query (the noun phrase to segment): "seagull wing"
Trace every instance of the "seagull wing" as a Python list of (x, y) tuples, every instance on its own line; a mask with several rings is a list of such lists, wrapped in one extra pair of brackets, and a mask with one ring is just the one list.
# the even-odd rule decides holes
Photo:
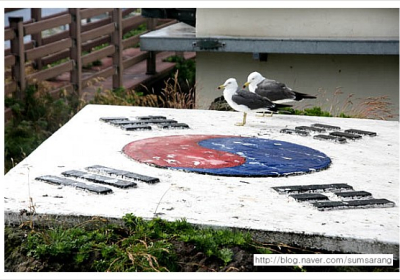
[(259, 95), (258, 95), (246, 90), (237, 90), (235, 94), (232, 97), (233, 102), (234, 102), (239, 105), (243, 105), (247, 106), (251, 110), (267, 108), (271, 108), (275, 107), (275, 104), (270, 101), (270, 100)]
[(268, 79), (264, 79), (263, 81), (258, 84), (255, 93), (267, 98), (272, 101), (286, 100), (295, 99), (296, 97), (294, 92), (284, 84), (283, 83)]

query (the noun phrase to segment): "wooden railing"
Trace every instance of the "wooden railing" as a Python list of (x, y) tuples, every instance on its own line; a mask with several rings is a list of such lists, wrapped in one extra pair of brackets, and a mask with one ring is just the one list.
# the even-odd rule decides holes
[[(77, 92), (80, 96), (91, 80), (101, 77), (106, 78), (112, 76), (114, 88), (122, 87), (122, 76), (123, 70), (147, 59), (147, 71), (150, 75), (155, 72), (155, 52), (141, 52), (136, 56), (123, 59), (122, 50), (133, 47), (139, 43), (139, 35), (134, 36), (124, 39), (125, 34), (145, 23), (147, 24), (147, 32), (174, 23), (172, 20), (147, 19), (137, 14), (131, 14), (137, 9), (103, 8), (82, 9), (72, 8), (67, 11), (46, 17), (41, 17), (41, 8), (31, 8), (31, 20), (24, 22), (22, 17), (10, 17), (10, 26), (5, 28), (5, 41), (10, 41), (10, 48), (5, 49), (5, 94), (12, 94), (17, 98), (24, 98), (24, 92), (28, 84), (32, 82), (52, 79), (65, 72), (70, 72), (70, 80), (68, 84), (56, 90), (58, 91)], [(88, 76), (82, 77), (83, 66), (108, 56), (112, 57), (113, 61), (111, 66)], [(68, 29), (47, 37), (42, 37), (43, 31), (50, 30), (62, 26), (68, 26)], [(24, 43), (24, 36), (31, 35), (31, 40)], [(90, 19), (101, 15), (105, 18), (94, 21)], [(16, 9), (6, 9), (6, 13), (11, 11)], [(27, 73), (27, 68), (34, 69)]]

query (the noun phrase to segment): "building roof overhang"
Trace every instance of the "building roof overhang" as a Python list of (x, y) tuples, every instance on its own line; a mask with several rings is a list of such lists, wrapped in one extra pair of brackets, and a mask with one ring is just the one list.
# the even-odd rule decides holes
[(210, 36), (197, 36), (195, 27), (180, 22), (161, 29), (144, 34), (140, 36), (140, 41), (141, 49), (145, 51), (169, 51), (200, 52), (204, 51), (211, 52), (228, 52), (251, 53), (276, 53), (299, 54), (337, 54), (360, 55), (399, 55), (399, 38), (281, 38), (259, 37)]

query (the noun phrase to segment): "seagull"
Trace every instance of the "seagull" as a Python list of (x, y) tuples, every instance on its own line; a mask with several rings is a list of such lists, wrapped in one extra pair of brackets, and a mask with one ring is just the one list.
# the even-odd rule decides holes
[(243, 89), (248, 86), (250, 91), (267, 98), (271, 101), (277, 104), (281, 104), (293, 101), (299, 101), (305, 99), (314, 99), (317, 97), (310, 95), (306, 94), (295, 91), (288, 87), (283, 83), (263, 77), (260, 73), (256, 72), (252, 72), (248, 77), (247, 82), (243, 85)]
[(235, 110), (244, 113), (242, 123), (238, 123), (235, 125), (241, 126), (245, 125), (246, 121), (247, 113), (251, 111), (277, 111), (281, 107), (289, 107), (286, 105), (279, 105), (272, 102), (267, 98), (263, 97), (252, 92), (246, 90), (238, 89), (238, 85), (235, 78), (228, 78), (223, 85), (219, 85), (217, 89), (224, 89), (223, 95), (228, 104)]

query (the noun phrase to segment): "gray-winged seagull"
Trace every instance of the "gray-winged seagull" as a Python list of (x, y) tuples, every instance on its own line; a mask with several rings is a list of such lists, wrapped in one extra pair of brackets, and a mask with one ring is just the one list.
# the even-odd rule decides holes
[(317, 97), (310, 95), (306, 94), (295, 91), (288, 87), (283, 83), (263, 77), (260, 73), (256, 72), (252, 72), (248, 77), (247, 82), (243, 85), (243, 89), (244, 88), (249, 85), (249, 90), (262, 96), (267, 98), (271, 101), (275, 103), (280, 104), (289, 102), (294, 101), (299, 101), (305, 99), (314, 99)]
[(224, 84), (219, 86), (218, 89), (224, 89), (223, 95), (228, 104), (235, 110), (244, 113), (242, 123), (238, 123), (235, 125), (243, 126), (246, 122), (246, 117), (248, 112), (255, 111), (276, 111), (282, 107), (290, 107), (290, 105), (283, 105), (275, 104), (267, 98), (263, 97), (252, 92), (246, 90), (238, 89), (238, 85), (236, 79), (232, 78), (228, 78)]

